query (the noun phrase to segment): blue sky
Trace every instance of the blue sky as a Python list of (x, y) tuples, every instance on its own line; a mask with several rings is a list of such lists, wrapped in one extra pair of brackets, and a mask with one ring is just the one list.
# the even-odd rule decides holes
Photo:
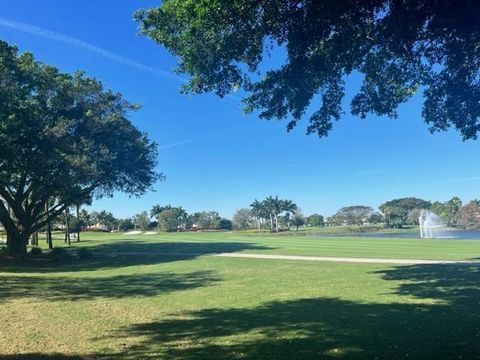
[[(176, 60), (161, 47), (139, 34), (131, 15), (137, 9), (156, 5), (159, 1), (145, 0), (128, 1), (108, 0), (65, 1), (61, 0), (3, 0), (0, 18), (0, 38), (18, 46), (21, 51), (31, 51), (38, 60), (54, 65), (68, 72), (83, 68), (89, 75), (99, 78), (109, 87), (123, 93), (127, 99), (143, 104), (143, 108), (131, 116), (133, 122), (159, 144), (159, 169), (166, 174), (168, 180), (155, 185), (155, 191), (138, 198), (117, 194), (112, 198), (96, 200), (92, 208), (109, 210), (118, 216), (126, 217), (150, 208), (154, 203), (180, 205), (189, 211), (218, 210), (222, 216), (231, 216), (237, 208), (248, 206), (254, 198), (262, 199), (270, 194), (294, 200), (306, 214), (317, 212), (328, 216), (343, 206), (361, 204), (376, 207), (386, 200), (406, 196), (416, 196), (431, 200), (446, 200), (455, 195), (466, 201), (480, 196), (479, 140), (464, 142), (456, 132), (430, 134), (421, 118), (421, 99), (419, 95), (400, 107), (398, 120), (371, 116), (364, 120), (346, 114), (335, 126), (329, 137), (320, 139), (313, 135), (305, 136), (305, 122), (288, 134), (285, 129), (285, 122), (259, 120), (255, 115), (244, 115), (238, 100), (233, 97), (222, 99), (209, 95), (189, 97), (178, 92), (182, 79), (172, 73)], [(353, 94), (359, 86), (359, 76), (353, 76), (347, 83), (348, 94)]]

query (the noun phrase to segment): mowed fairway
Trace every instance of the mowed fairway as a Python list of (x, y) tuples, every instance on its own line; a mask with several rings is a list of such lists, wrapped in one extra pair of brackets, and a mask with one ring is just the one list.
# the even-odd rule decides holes
[[(83, 241), (75, 246), (85, 246), (94, 248), (97, 252), (112, 253), (182, 254), (212, 254), (226, 252), (277, 254), (311, 256), (337, 256), (352, 257), (412, 259), (453, 260), (474, 260), (480, 257), (480, 240), (437, 239), (377, 238), (346, 236), (331, 237), (304, 235), (293, 231), (276, 235), (261, 233), (207, 232), (163, 233), (155, 235), (141, 235), (93, 233), (82, 234)], [(64, 246), (63, 241), (57, 241), (56, 246)], [(41, 246), (45, 247), (44, 241)]]
[(210, 256), (222, 252), (333, 256), (466, 260), (480, 258), (480, 241), (402, 239), (326, 238), (302, 236), (223, 233), (180, 233), (154, 235), (84, 234), (84, 241), (71, 247), (90, 247), (96, 255), (92, 260), (73, 260), (55, 265), (34, 266), (24, 263), (0, 262), (0, 358), (5, 359), (471, 359), (480, 358), (480, 265), (418, 265), (396, 266), (388, 265), (225, 258)]

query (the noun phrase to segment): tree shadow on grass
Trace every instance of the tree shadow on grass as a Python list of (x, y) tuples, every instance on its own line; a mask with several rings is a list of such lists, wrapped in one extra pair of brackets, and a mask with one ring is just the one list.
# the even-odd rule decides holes
[(179, 291), (206, 286), (211, 286), (221, 280), (215, 271), (194, 271), (196, 272), (180, 273), (164, 272), (148, 274), (120, 275), (107, 277), (64, 277), (54, 276), (50, 277), (40, 276), (24, 276), (0, 275), (0, 300), (5, 301), (12, 299), (27, 298), (56, 301), (71, 301), (101, 298), (148, 297), (175, 291)]
[[(216, 254), (226, 252), (236, 252), (244, 250), (264, 250), (273, 248), (245, 242), (148, 242), (140, 240), (123, 240), (123, 241), (107, 243), (87, 248), (94, 253), (94, 258), (87, 260), (79, 260), (71, 259), (56, 263), (52, 263), (44, 258), (21, 260), (14, 260), (0, 259), (0, 272), (19, 273), (29, 272), (42, 273), (73, 271), (92, 271), (103, 269), (141, 265), (148, 265), (183, 260), (195, 259), (200, 256)], [(73, 247), (68, 250), (74, 253), (79, 249)]]
[(479, 332), (480, 328), (478, 308), (459, 309), (444, 305), (394, 304), (364, 304), (333, 298), (318, 298), (268, 303), (255, 309), (207, 309), (164, 321), (135, 325), (123, 330), (125, 338), (137, 337), (142, 340), (126, 352), (108, 357), (129, 360), (138, 359), (285, 359), (348, 359), (473, 359), (480, 354)]
[(385, 282), (395, 281), (395, 302), (375, 303), (355, 302), (337, 298), (311, 298), (269, 302), (255, 308), (213, 308), (179, 314), (155, 322), (136, 324), (117, 331), (113, 336), (133, 345), (118, 353), (95, 355), (100, 359), (254, 359), (474, 359), (480, 359), (480, 265), (415, 265), (391, 268), (377, 272)]
[(36, 353), (29, 353), (25, 354), (16, 354), (0, 355), (0, 360), (86, 360), (95, 359), (99, 358), (95, 355), (92, 355), (92, 357), (88, 357), (87, 355), (81, 356), (83, 355), (69, 355), (57, 353), (48, 354)]
[(375, 272), (382, 275), (383, 280), (393, 280), (400, 283), (393, 294), (400, 295), (411, 296), (422, 299), (433, 299), (441, 301), (451, 307), (459, 308), (477, 306), (480, 312), (480, 265), (476, 264), (444, 264), (440, 265), (422, 265), (400, 266), (392, 269)]
[[(185, 313), (172, 314), (167, 318), (152, 322), (135, 324), (116, 331), (109, 338), (130, 345), (121, 352), (106, 354), (79, 355), (81, 359), (116, 359), (120, 360), (153, 359), (333, 359), (480, 359), (480, 265), (415, 265), (395, 267), (376, 272), (385, 282), (392, 282), (395, 302), (373, 303), (356, 302), (337, 298), (310, 298), (269, 302), (254, 308), (213, 308)], [(11, 357), (6, 359), (33, 359), (34, 357)], [(62, 359), (79, 359), (66, 357)]]

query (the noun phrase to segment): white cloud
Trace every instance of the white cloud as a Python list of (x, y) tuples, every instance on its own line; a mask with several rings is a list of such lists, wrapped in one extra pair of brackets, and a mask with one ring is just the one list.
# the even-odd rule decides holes
[(0, 18), (0, 26), (7, 27), (22, 32), (49, 39), (54, 41), (61, 42), (88, 51), (95, 53), (103, 57), (129, 66), (143, 71), (148, 72), (164, 77), (172, 79), (177, 81), (184, 82), (185, 80), (178, 76), (170, 72), (149, 66), (136, 61), (116, 53), (107, 50), (77, 38), (52, 31), (44, 28), (3, 18)]
[(189, 139), (168, 144), (159, 146), (158, 149), (161, 150), (165, 149), (174, 148), (185, 144), (190, 143), (198, 139), (199, 138), (191, 138), (193, 139)]
[(158, 147), (160, 150), (173, 148), (186, 144), (201, 140), (208, 139), (213, 137), (226, 135), (231, 133), (237, 130), (236, 128), (231, 128), (233, 129), (229, 129), (215, 133), (211, 133), (206, 135), (183, 140), (169, 144), (161, 145)]

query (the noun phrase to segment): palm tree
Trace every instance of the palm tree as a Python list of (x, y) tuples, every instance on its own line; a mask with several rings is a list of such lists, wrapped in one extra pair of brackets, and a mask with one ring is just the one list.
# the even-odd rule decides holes
[(77, 200), (74, 204), (76, 210), (77, 228), (77, 242), (80, 242), (80, 234), (82, 226), (80, 218), (80, 210), (81, 206), (86, 205), (91, 205), (92, 203), (92, 197), (90, 196), (86, 196)]
[(275, 220), (275, 229), (277, 233), (279, 231), (278, 216), (283, 210), (282, 205), (283, 207), (283, 201), (276, 196), (275, 196), (273, 204), (274, 204), (274, 215), (273, 213)]
[(264, 210), (270, 221), (270, 226), (272, 232), (274, 230), (273, 213), (274, 205), (274, 201), (273, 197), (269, 196), (264, 200), (262, 202), (262, 207)]
[(288, 228), (290, 228), (290, 215), (295, 213), (296, 209), (297, 211), (297, 206), (293, 201), (289, 200), (283, 200), (282, 203), (282, 210), (286, 212), (286, 216)]
[(153, 205), (150, 211), (150, 217), (156, 219), (158, 219), (158, 217), (160, 214), (164, 209), (160, 204), (157, 204)]
[(250, 205), (253, 216), (256, 218), (258, 226), (259, 231), (260, 230), (261, 224), (261, 219), (264, 215), (265, 214), (265, 210), (261, 201), (260, 203), (256, 198)]
[(272, 232), (274, 229), (277, 233), (279, 231), (278, 222), (278, 215), (283, 211), (282, 208), (282, 200), (280, 200), (277, 195), (274, 199), (271, 195), (262, 202), (270, 218), (271, 228)]
[(160, 227), (159, 222), (158, 220), (161, 213), (166, 210), (172, 209), (172, 207), (171, 205), (161, 206), (160, 204), (156, 204), (154, 205), (153, 205), (150, 211), (150, 217), (156, 220), (157, 220), (157, 231)]
[(102, 225), (106, 227), (108, 231), (112, 230), (114, 226), (116, 220), (112, 213), (104, 210), (101, 210), (97, 215), (97, 222)]

